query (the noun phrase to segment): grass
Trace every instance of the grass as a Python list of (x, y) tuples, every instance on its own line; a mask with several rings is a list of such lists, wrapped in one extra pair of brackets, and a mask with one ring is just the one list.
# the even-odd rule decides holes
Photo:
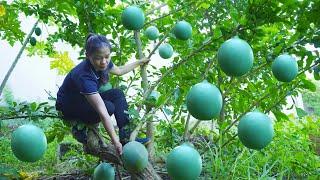
[[(272, 178), (281, 179), (315, 179), (319, 178), (320, 170), (320, 157), (316, 155), (309, 136), (310, 134), (320, 135), (320, 119), (315, 119), (310, 117), (306, 117), (302, 119), (295, 119), (291, 118), (290, 121), (277, 122), (274, 126), (275, 130), (275, 136), (270, 144), (264, 149), (260, 151), (253, 151), (246, 148), (237, 139), (232, 143), (219, 150), (215, 144), (204, 139), (200, 139), (195, 146), (201, 155), (203, 163), (203, 168), (200, 179), (268, 179)], [(11, 150), (10, 139), (11, 134), (15, 128), (22, 124), (26, 123), (26, 121), (15, 121), (17, 122), (3, 123), (0, 132), (0, 180), (3, 175), (10, 178), (34, 178), (53, 175), (57, 174), (73, 172), (78, 170), (90, 175), (100, 159), (82, 153), (84, 152), (75, 148), (68, 152), (61, 161), (57, 156), (57, 149), (59, 144), (56, 140), (49, 144), (43, 158), (35, 163), (28, 163), (19, 161), (13, 154)], [(157, 140), (157, 154), (166, 155), (176, 143), (170, 141), (172, 135), (163, 124), (157, 131), (163, 133)], [(80, 145), (73, 139), (71, 135), (67, 135), (62, 142), (69, 142)], [(50, 126), (50, 121), (38, 123), (36, 124), (44, 129)], [(204, 135), (205, 129), (198, 135)], [(178, 135), (183, 132), (177, 131)]]

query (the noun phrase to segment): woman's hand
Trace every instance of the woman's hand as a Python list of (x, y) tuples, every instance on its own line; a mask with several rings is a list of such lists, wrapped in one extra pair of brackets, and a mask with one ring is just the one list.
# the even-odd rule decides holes
[(147, 64), (145, 63), (149, 63), (150, 59), (146, 57), (142, 58), (140, 61), (139, 59), (139, 64), (142, 65)]
[(118, 141), (117, 141), (113, 143), (115, 147), (116, 151), (119, 155), (122, 155), (122, 144)]

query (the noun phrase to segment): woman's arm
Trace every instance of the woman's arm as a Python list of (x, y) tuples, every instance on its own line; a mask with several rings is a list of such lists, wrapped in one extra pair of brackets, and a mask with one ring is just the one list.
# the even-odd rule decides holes
[(119, 67), (114, 64), (111, 70), (110, 71), (111, 74), (118, 75), (120, 76), (127, 73), (131, 71), (137, 67), (146, 63), (150, 61), (151, 60), (147, 58), (143, 58), (143, 59), (127, 64)]
[(99, 115), (102, 123), (107, 132), (111, 138), (112, 141), (115, 146), (118, 153), (121, 154), (122, 154), (122, 146), (120, 142), (119, 141), (118, 137), (115, 132), (111, 119), (110, 115), (109, 115), (106, 107), (101, 97), (97, 92), (96, 94), (86, 95), (85, 96), (88, 101), (97, 112)]

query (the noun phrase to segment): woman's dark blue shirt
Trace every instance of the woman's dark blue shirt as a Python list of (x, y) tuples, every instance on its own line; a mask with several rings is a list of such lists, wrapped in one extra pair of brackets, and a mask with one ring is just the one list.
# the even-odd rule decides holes
[(110, 61), (106, 70), (102, 71), (96, 71), (88, 59), (86, 59), (80, 63), (69, 72), (65, 78), (61, 86), (58, 91), (57, 96), (56, 106), (57, 110), (65, 110), (71, 108), (73, 106), (77, 106), (78, 103), (82, 103), (86, 100), (84, 95), (88, 95), (98, 93), (98, 88), (102, 85), (101, 78), (107, 78), (104, 82), (108, 81), (108, 73), (113, 66), (113, 63)]

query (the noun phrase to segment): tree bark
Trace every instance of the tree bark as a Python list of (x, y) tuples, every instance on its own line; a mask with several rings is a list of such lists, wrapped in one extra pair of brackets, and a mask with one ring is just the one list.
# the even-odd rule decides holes
[[(147, 135), (150, 139), (150, 143), (147, 144), (147, 151), (148, 149), (150, 159), (153, 160), (154, 158), (155, 151), (154, 146), (154, 123), (153, 125), (152, 121), (148, 121), (147, 124)], [(142, 86), (144, 92), (145, 94), (149, 87), (149, 85), (147, 77), (146, 65), (142, 65), (141, 68)], [(140, 35), (138, 31), (135, 31), (134, 34), (135, 39), (137, 46), (139, 57), (139, 59), (145, 58), (144, 57), (142, 50), (142, 46), (140, 38)], [(148, 106), (146, 108), (147, 110), (145, 111), (150, 111), (150, 107)]]

